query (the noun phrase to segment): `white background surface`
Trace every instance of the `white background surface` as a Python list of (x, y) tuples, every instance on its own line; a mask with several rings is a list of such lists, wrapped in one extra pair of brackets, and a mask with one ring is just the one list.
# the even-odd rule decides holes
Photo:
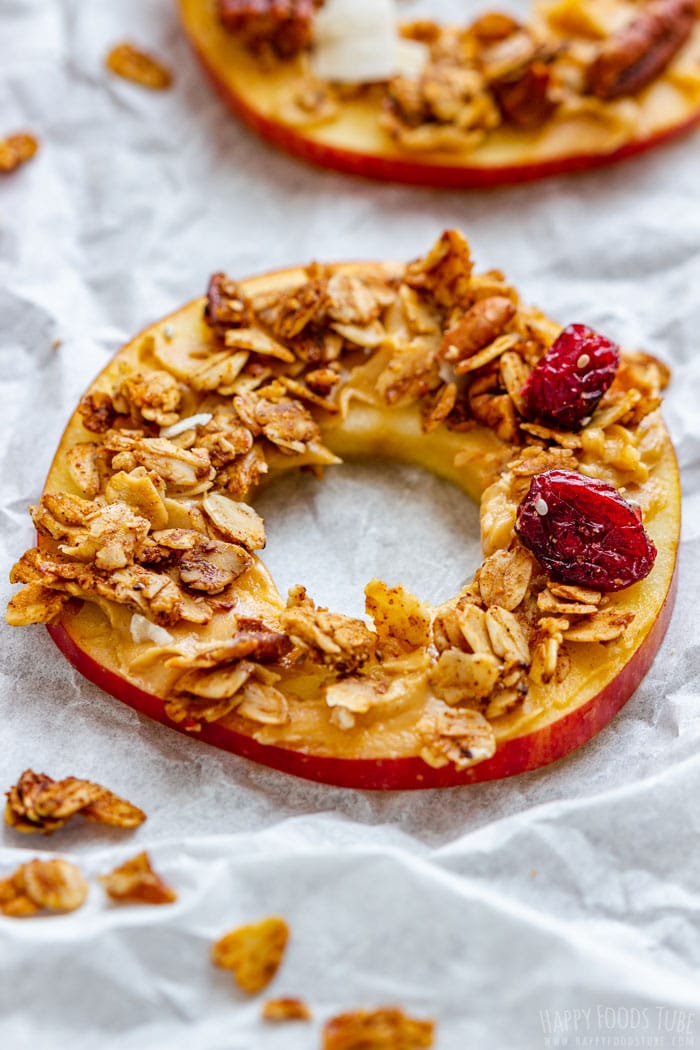
[[(171, 908), (108, 907), (95, 885), (86, 908), (71, 916), (20, 921), (0, 918), (0, 1046), (13, 1050), (296, 1050), (320, 1046), (320, 1022), (341, 1009), (395, 1002), (439, 1021), (439, 1050), (547, 1047), (548, 1027), (569, 1020), (569, 1046), (700, 1046), (700, 793), (697, 586), (700, 539), (700, 356), (700, 137), (696, 135), (614, 169), (491, 193), (437, 192), (376, 184), (310, 169), (259, 142), (230, 116), (200, 76), (168, 0), (0, 0), (0, 131), (31, 128), (43, 139), (37, 160), (0, 184), (0, 389), (5, 439), (0, 447), (2, 577), (33, 537), (25, 506), (37, 497), (62, 428), (86, 384), (129, 335), (204, 290), (209, 272), (222, 268), (237, 276), (310, 259), (415, 257), (449, 224), (469, 235), (479, 267), (503, 267), (525, 296), (565, 323), (585, 321), (629, 346), (650, 349), (674, 365), (665, 413), (679, 452), (685, 493), (680, 595), (669, 634), (649, 676), (619, 717), (588, 746), (553, 767), (500, 783), (441, 792), (374, 794), (326, 788), (279, 775), (150, 723), (79, 678), (39, 628), (2, 631), (0, 787), (10, 786), (25, 768), (97, 779), (147, 809), (149, 821), (130, 836), (80, 822), (41, 842), (2, 829), (0, 876), (38, 853), (57, 851), (94, 876), (146, 847), (181, 899)], [(304, 581), (314, 596), (349, 612), (361, 608), (362, 585), (375, 573), (407, 583), (428, 598), (445, 597), (478, 563), (477, 511), (446, 486), (411, 470), (346, 467), (319, 487), (308, 482), (266, 496), (270, 563), (282, 587)], [(275, 911), (287, 916), (293, 931), (290, 949), (270, 994), (301, 994), (314, 1008), (315, 1026), (262, 1026), (258, 1001), (246, 1001), (208, 961), (209, 943), (228, 928)], [(175, 89), (157, 95), (107, 75), (104, 52), (126, 36), (164, 56), (177, 74)]]

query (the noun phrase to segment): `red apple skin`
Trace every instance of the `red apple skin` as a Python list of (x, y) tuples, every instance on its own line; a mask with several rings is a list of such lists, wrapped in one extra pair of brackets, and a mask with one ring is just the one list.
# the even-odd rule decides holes
[(553, 762), (586, 743), (610, 722), (634, 692), (650, 668), (668, 627), (676, 595), (678, 571), (676, 562), (671, 584), (653, 627), (616, 678), (587, 702), (546, 726), (500, 744), (492, 758), (460, 772), (450, 765), (436, 770), (417, 757), (390, 759), (350, 759), (312, 755), (276, 746), (262, 744), (247, 736), (217, 724), (206, 724), (195, 734), (170, 720), (165, 713), (162, 699), (144, 691), (102, 666), (76, 644), (64, 623), (47, 624), (50, 637), (78, 671), (96, 685), (134, 709), (163, 724), (204, 742), (289, 774), (333, 786), (366, 790), (408, 790), (453, 787), (507, 777), (535, 769)]
[(700, 124), (700, 111), (681, 123), (646, 138), (632, 141), (611, 152), (594, 154), (578, 154), (536, 163), (488, 168), (425, 163), (413, 158), (386, 157), (326, 146), (308, 138), (302, 132), (264, 116), (253, 108), (221, 79), (208, 61), (206, 53), (189, 37), (191, 44), (213, 86), (231, 110), (251, 129), (280, 149), (313, 165), (357, 176), (412, 185), (450, 189), (485, 189), (534, 181), (548, 177), (579, 172), (619, 162), (687, 133)]

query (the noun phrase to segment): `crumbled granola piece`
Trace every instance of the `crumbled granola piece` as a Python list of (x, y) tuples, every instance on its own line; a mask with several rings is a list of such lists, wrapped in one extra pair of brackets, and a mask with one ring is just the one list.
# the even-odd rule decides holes
[(82, 905), (87, 897), (89, 889), (88, 884), (78, 868), (68, 861), (59, 858), (46, 860), (35, 859), (22, 866), (22, 874), (27, 895), (38, 907), (56, 911), (74, 911)]
[(178, 420), (178, 413), (182, 400), (182, 391), (176, 380), (167, 371), (154, 369), (147, 372), (135, 372), (123, 380), (112, 399), (115, 410), (121, 415), (131, 414), (137, 426), (143, 421), (156, 423), (162, 427), (169, 427)]
[(576, 642), (607, 642), (620, 638), (634, 618), (634, 613), (619, 610), (614, 607), (609, 607), (598, 611), (591, 617), (577, 623), (564, 632), (564, 637), (567, 641)]
[(426, 401), (422, 409), (421, 418), (422, 429), (424, 433), (431, 433), (449, 417), (455, 406), (458, 394), (458, 386), (454, 383), (450, 382), (442, 385), (432, 399)]
[(170, 87), (173, 81), (172, 73), (152, 55), (140, 49), (127, 41), (114, 47), (107, 56), (106, 65), (114, 74), (153, 90), (164, 90)]
[(252, 558), (245, 548), (239, 545), (202, 537), (197, 544), (184, 552), (179, 560), (178, 571), (181, 582), (190, 589), (212, 595), (219, 594), (229, 586), (251, 566)]
[(275, 335), (282, 340), (291, 340), (298, 336), (311, 322), (322, 318), (328, 304), (327, 284), (323, 279), (313, 278), (302, 285), (282, 293), (278, 298), (274, 306), (265, 317)]
[(302, 999), (291, 997), (281, 997), (267, 1000), (263, 1005), (261, 1013), (262, 1018), (267, 1021), (279, 1022), (296, 1020), (310, 1021), (313, 1017), (307, 1004)]
[(34, 582), (24, 587), (10, 599), (6, 613), (6, 622), (12, 626), (24, 626), (41, 623), (51, 623), (59, 618), (68, 599), (68, 595)]
[(269, 47), (281, 58), (289, 59), (301, 52), (311, 43), (313, 18), (316, 9), (323, 0), (218, 0), (218, 15), (225, 29), (239, 37), (246, 47), (256, 52)]
[[(103, 506), (98, 505), (85, 516), (83, 528), (72, 527), (64, 542), (59, 543), (59, 551), (68, 557), (83, 562), (93, 563), (97, 569), (109, 571), (123, 568), (132, 563), (148, 534), (151, 522), (137, 514), (125, 503), (119, 501)], [(50, 511), (47, 506), (47, 498), (42, 496), (42, 506), (32, 515), (39, 529), (45, 528)]]
[(340, 383), (341, 379), (340, 375), (335, 371), (330, 368), (323, 368), (313, 369), (305, 374), (305, 379), (307, 386), (321, 397), (327, 397), (330, 392)]
[(253, 323), (254, 317), (250, 304), (237, 283), (224, 273), (219, 272), (212, 275), (207, 291), (204, 313), (204, 320), (212, 328), (217, 339), (223, 341), (229, 330), (248, 327)]
[(110, 394), (103, 391), (96, 391), (84, 396), (81, 401), (78, 410), (83, 420), (83, 426), (88, 430), (94, 433), (105, 433), (113, 427), (117, 414)]
[(146, 519), (154, 530), (164, 529), (168, 525), (169, 515), (164, 499), (165, 487), (158, 475), (140, 466), (129, 472), (118, 471), (111, 476), (105, 487), (104, 496), (108, 503), (127, 504), (136, 515)]
[(460, 771), (492, 757), (497, 747), (493, 728), (479, 711), (466, 707), (446, 707), (436, 713), (425, 714), (415, 730), (422, 741), (420, 755), (427, 764), (434, 768), (441, 768), (451, 763)]
[(308, 444), (320, 440), (320, 431), (312, 416), (299, 402), (283, 396), (273, 400), (257, 393), (236, 396), (233, 403), (243, 422), (255, 432), (261, 433), (285, 453), (303, 453)]
[[(468, 403), (472, 416), (477, 422), (490, 429), (504, 442), (515, 445), (519, 442), (519, 420), (513, 402), (507, 393), (503, 392), (500, 383), (500, 373), (497, 360), (492, 367), (472, 380), (468, 390)], [(494, 357), (497, 358), (511, 346), (510, 337), (506, 340), (492, 344)], [(475, 358), (465, 360), (463, 368), (475, 363)]]
[(120, 827), (136, 827), (146, 819), (144, 812), (115, 795), (101, 785), (71, 777), (56, 782), (46, 774), (36, 774), (30, 770), (26, 770), (15, 785), (6, 793), (8, 799), (5, 811), (5, 822), (21, 832), (41, 832), (49, 834), (61, 827), (77, 812), (90, 819)]
[(427, 646), (430, 636), (430, 611), (420, 600), (401, 586), (390, 587), (379, 579), (374, 579), (365, 586), (365, 608), (368, 616), (373, 619), (377, 636), (377, 644), (385, 656), (394, 656)]
[(443, 651), (429, 674), (429, 682), (435, 695), (450, 705), (462, 703), (477, 703), (489, 697), (495, 688), (501, 675), (502, 666), (497, 657), (492, 654), (483, 652), (468, 654), (457, 648), (449, 648)]
[(256, 923), (240, 927), (226, 934), (212, 946), (212, 960), (215, 965), (232, 971), (235, 981), (244, 992), (254, 995), (263, 990), (274, 977), (281, 963), (289, 935), (287, 923), (281, 917), (269, 917)]
[(401, 1009), (394, 1007), (384, 1007), (372, 1011), (359, 1010), (339, 1015), (329, 1020), (324, 1027), (323, 1038), (323, 1050), (422, 1050), (433, 1046), (435, 1023), (430, 1020), (418, 1020), (407, 1015)]
[(35, 155), (39, 148), (39, 143), (35, 136), (27, 132), (13, 133), (0, 141), (0, 174), (11, 173), (28, 161)]
[(153, 870), (148, 853), (144, 851), (120, 865), (108, 874), (98, 878), (111, 900), (133, 903), (160, 905), (174, 902), (177, 898), (175, 891)]
[(219, 493), (207, 493), (202, 502), (202, 506), (209, 520), (228, 541), (243, 545), (249, 552), (264, 548), (266, 540), (263, 520), (252, 507), (245, 503), (233, 500)]
[(376, 391), (390, 406), (399, 407), (419, 400), (437, 388), (441, 382), (434, 345), (429, 341), (417, 339), (415, 341), (398, 347), (386, 367), (376, 380)]
[(31, 899), (26, 890), (23, 874), (23, 866), (20, 866), (12, 875), (0, 880), (0, 912), (8, 917), (21, 918), (33, 915), (40, 910), (39, 906)]
[(112, 462), (113, 469), (131, 471), (137, 464), (159, 476), (166, 486), (169, 493), (183, 494), (208, 488), (214, 473), (207, 450), (202, 448), (184, 449), (166, 439), (132, 437), (121, 432), (111, 431), (105, 436), (105, 447), (116, 453)]
[(478, 584), (482, 600), (487, 607), (497, 605), (509, 611), (516, 609), (521, 603), (527, 593), (533, 570), (533, 559), (529, 552), (519, 544), (508, 549), (496, 551), (487, 557), (478, 573)]
[(288, 704), (284, 695), (270, 683), (262, 682), (251, 678), (244, 684), (239, 693), (240, 701), (236, 709), (238, 715), (249, 719), (254, 722), (264, 725), (286, 725), (290, 719)]
[(100, 469), (100, 445), (90, 442), (81, 442), (71, 447), (66, 453), (66, 465), (71, 478), (76, 485), (87, 498), (91, 499), (99, 494), (102, 484), (102, 473)]
[(487, 610), (485, 619), (490, 641), (494, 652), (507, 662), (528, 666), (530, 661), (528, 640), (522, 627), (512, 612), (496, 605)]
[(341, 271), (332, 275), (327, 282), (326, 291), (328, 299), (327, 306), (327, 315), (331, 321), (346, 325), (367, 325), (378, 318), (383, 305), (388, 305), (387, 288), (382, 290), (369, 284), (365, 279)]
[(439, 307), (450, 309), (456, 306), (465, 309), (471, 305), (471, 297), (470, 279), (473, 266), (468, 242), (458, 230), (446, 230), (426, 256), (409, 264), (406, 270), (405, 279), (406, 284), (415, 289), (429, 293)]
[(287, 608), (280, 616), (282, 628), (310, 661), (333, 667), (338, 673), (347, 674), (363, 666), (373, 655), (376, 643), (376, 635), (367, 628), (363, 621), (328, 611), (324, 608), (317, 608), (314, 603), (307, 595), (305, 588), (299, 586), (290, 590)]

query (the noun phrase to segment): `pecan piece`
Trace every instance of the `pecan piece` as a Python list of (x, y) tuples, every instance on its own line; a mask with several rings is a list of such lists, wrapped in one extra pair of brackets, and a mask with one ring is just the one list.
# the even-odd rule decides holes
[(219, 0), (219, 20), (228, 31), (239, 36), (246, 47), (253, 51), (259, 51), (268, 43), (280, 58), (290, 58), (296, 55), (310, 44), (312, 36), (312, 22), (319, 0)]
[(637, 93), (662, 73), (689, 37), (695, 25), (698, 14), (697, 0), (654, 0), (629, 23), (604, 44), (589, 70), (588, 82), (591, 93), (600, 99), (608, 101), (623, 96)]
[(516, 308), (513, 302), (504, 296), (491, 296), (477, 302), (469, 308), (459, 321), (444, 333), (440, 349), (440, 356), (451, 362), (456, 363), (470, 357), (494, 341), (504, 330), (515, 315)]
[(519, 128), (528, 129), (541, 127), (557, 106), (550, 94), (551, 73), (549, 65), (543, 61), (535, 61), (524, 72), (491, 82), (491, 87), (501, 113), (505, 121)]
[(119, 76), (152, 90), (164, 90), (171, 86), (173, 78), (169, 70), (151, 55), (128, 42), (124, 42), (114, 47), (109, 53), (106, 59), (106, 65), (109, 70)]
[(249, 305), (236, 282), (230, 278), (224, 273), (220, 272), (212, 275), (207, 291), (204, 313), (204, 320), (213, 330), (217, 339), (224, 340), (227, 330), (250, 326), (254, 319)]

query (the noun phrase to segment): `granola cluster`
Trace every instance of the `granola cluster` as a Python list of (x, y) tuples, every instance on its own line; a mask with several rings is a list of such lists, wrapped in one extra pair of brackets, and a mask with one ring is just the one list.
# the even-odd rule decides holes
[[(408, 719), (417, 753), (432, 766), (466, 767), (494, 755), (498, 730), (516, 715), (535, 715), (546, 701), (546, 686), (564, 680), (576, 645), (616, 641), (633, 618), (600, 591), (555, 581), (520, 543), (514, 530), (518, 508), (534, 476), (558, 467), (612, 483), (652, 516), (665, 498), (657, 485), (647, 483), (667, 441), (658, 410), (668, 371), (645, 353), (627, 354), (592, 417), (578, 430), (557, 430), (529, 417), (522, 390), (561, 328), (522, 302), (501, 272), (475, 273), (468, 243), (458, 231), (447, 230), (426, 255), (406, 265), (313, 266), (270, 280), (238, 284), (222, 273), (213, 275), (195, 330), (175, 318), (134, 343), (128, 365), (119, 363), (85, 395), (64, 462), (73, 490), (47, 492), (31, 511), (40, 542), (15, 564), (11, 580), (24, 586), (10, 601), (7, 618), (14, 625), (57, 621), (80, 601), (95, 604), (131, 646), (133, 669), (158, 668), (158, 690), (170, 720), (189, 730), (220, 721), (265, 743), (288, 743), (303, 750), (308, 731), (342, 750), (350, 738), (370, 739), (388, 718)], [(339, 461), (328, 445), (358, 403), (381, 413), (414, 412), (428, 442), (446, 432), (457, 439), (451, 469), (473, 470), (474, 444), (465, 438), (488, 433), (490, 452), (479, 455), (485, 487), (480, 505), (484, 562), (469, 585), (441, 607), (431, 608), (403, 589), (375, 580), (366, 587), (367, 622), (318, 607), (302, 586), (293, 588), (285, 605), (266, 590), (257, 554), (265, 545), (265, 526), (251, 503), (260, 481), (292, 467), (317, 470)], [(14, 791), (9, 803), (16, 825), (43, 826), (104, 805), (85, 782), (55, 784), (34, 779)]]
[[(504, 13), (486, 13), (464, 27), (446, 27), (428, 19), (400, 26), (401, 35), (424, 46), (426, 58), (421, 72), (394, 76), (380, 86), (381, 126), (400, 147), (411, 152), (470, 150), (478, 147), (496, 127), (537, 130), (547, 122), (583, 113), (615, 126), (635, 125), (635, 101), (640, 92), (662, 75), (691, 38), (699, 20), (696, 0), (647, 0), (642, 4), (624, 0), (596, 5), (583, 0), (543, 0), (526, 24)], [(314, 44), (313, 19), (320, 0), (219, 0), (220, 23), (258, 55), (284, 61), (303, 58)], [(285, 101), (284, 120), (310, 124), (335, 117), (341, 98), (333, 86), (306, 73), (297, 89), (293, 108)]]

